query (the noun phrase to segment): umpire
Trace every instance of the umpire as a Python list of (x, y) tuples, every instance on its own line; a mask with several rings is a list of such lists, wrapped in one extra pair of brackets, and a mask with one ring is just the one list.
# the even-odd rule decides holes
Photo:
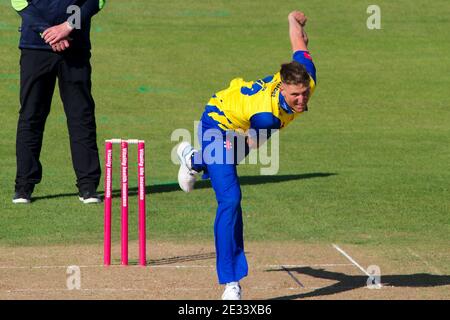
[(36, 184), (40, 183), (42, 176), (42, 167), (39, 161), (46, 119), (49, 113), (55, 85), (57, 79), (67, 121), (73, 166), (76, 175), (80, 201), (84, 203), (97, 203), (101, 201), (96, 191), (99, 183), (101, 172), (96, 136), (95, 105), (91, 92), (90, 37), (91, 18), (103, 8), (106, 0), (11, 0), (11, 4), (22, 18), (20, 44), (20, 106), (16, 142), (16, 152), (17, 168), (13, 203), (30, 203), (32, 193)]

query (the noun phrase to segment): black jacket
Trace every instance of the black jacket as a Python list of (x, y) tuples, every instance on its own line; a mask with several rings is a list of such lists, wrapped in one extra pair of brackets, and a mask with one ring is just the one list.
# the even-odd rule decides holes
[(80, 8), (80, 29), (75, 29), (70, 33), (71, 43), (71, 47), (75, 49), (91, 49), (90, 38), (90, 32), (91, 18), (102, 9), (106, 0), (11, 0), (12, 5), (22, 18), (22, 22), (20, 30), (21, 34), (19, 48), (34, 49), (46, 49), (51, 50), (51, 46), (45, 43), (41, 35), (45, 29), (62, 23), (66, 21), (73, 15), (75, 11), (69, 9), (70, 6), (75, 5)]

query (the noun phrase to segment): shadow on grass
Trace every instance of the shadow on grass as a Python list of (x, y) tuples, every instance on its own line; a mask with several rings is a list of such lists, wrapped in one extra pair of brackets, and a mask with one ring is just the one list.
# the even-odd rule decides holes
[[(347, 275), (343, 273), (333, 272), (322, 269), (314, 269), (310, 267), (302, 267), (298, 268), (284, 268), (281, 270), (268, 270), (268, 272), (288, 272), (292, 277), (294, 274), (311, 276), (317, 278), (335, 281), (336, 283), (326, 287), (320, 288), (310, 292), (296, 294), (272, 298), (271, 300), (289, 300), (322, 296), (331, 295), (356, 289), (362, 288), (367, 286), (368, 277), (361, 275)], [(417, 273), (419, 274), (401, 275), (381, 275), (381, 283), (383, 286), (406, 287), (413, 287), (420, 288), (442, 286), (450, 285), (450, 276), (444, 275), (435, 275), (423, 273)]]
[[(322, 173), (311, 173), (287, 175), (261, 176), (241, 176), (239, 179), (241, 185), (255, 185), (276, 183), (280, 183), (289, 181), (319, 178), (324, 178), (336, 175), (336, 173)], [(173, 192), (181, 190), (177, 182), (170, 182), (172, 183), (149, 185), (146, 186), (146, 194), (151, 194)], [(66, 197), (73, 197), (78, 196), (78, 193), (63, 193), (51, 195), (32, 197), (33, 202), (39, 200)], [(210, 180), (200, 180), (195, 185), (195, 189), (201, 189), (210, 188), (211, 186)], [(129, 188), (129, 196), (137, 196), (137, 187)], [(113, 197), (120, 197), (121, 189), (115, 189), (112, 194)]]

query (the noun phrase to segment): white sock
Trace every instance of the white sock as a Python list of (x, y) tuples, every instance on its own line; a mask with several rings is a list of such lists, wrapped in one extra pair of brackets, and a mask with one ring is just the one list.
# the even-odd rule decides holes
[(230, 282), (225, 285), (227, 286), (239, 286), (239, 282)]

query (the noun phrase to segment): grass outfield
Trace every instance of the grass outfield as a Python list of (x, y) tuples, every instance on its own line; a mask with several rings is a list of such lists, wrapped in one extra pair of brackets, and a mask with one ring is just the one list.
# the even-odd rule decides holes
[[(382, 10), (382, 30), (370, 31), (366, 27), (368, 1), (306, 1), (301, 9), (310, 17), (308, 28), (310, 48), (318, 70), (318, 89), (310, 104), (310, 111), (280, 133), (280, 169), (277, 177), (259, 177), (259, 166), (243, 165), (238, 169), (242, 180), (245, 237), (249, 240), (273, 241), (292, 240), (310, 243), (333, 242), (374, 245), (447, 247), (450, 240), (449, 205), (450, 111), (449, 42), (450, 19), (444, 13), (450, 10), (449, 1), (377, 1)], [(134, 0), (130, 1), (109, 1), (103, 12), (94, 18), (92, 31), (93, 53), (93, 93), (97, 107), (98, 142), (103, 160), (103, 140), (112, 137), (138, 137), (147, 141), (148, 235), (151, 241), (166, 240), (180, 241), (212, 239), (215, 205), (214, 193), (210, 188), (201, 188), (188, 196), (178, 189), (176, 179), (178, 167), (170, 163), (170, 153), (175, 144), (170, 139), (173, 129), (186, 128), (193, 132), (193, 121), (198, 120), (210, 95), (226, 86), (233, 77), (240, 76), (251, 81), (276, 72), (280, 64), (291, 59), (286, 17), (290, 10), (297, 9), (298, 1), (175, 1), (165, 2)], [(65, 118), (60, 100), (56, 93), (47, 123), (41, 160), (44, 168), (43, 181), (36, 188), (32, 206), (18, 206), (11, 203), (15, 170), (15, 135), (18, 106), (18, 16), (10, 7), (10, 0), (0, 0), (0, 111), (2, 126), (0, 133), (0, 204), (0, 245), (33, 245), (101, 243), (103, 235), (103, 206), (84, 206), (77, 200)], [(136, 239), (136, 196), (130, 197), (130, 239)], [(115, 197), (114, 240), (119, 240), (119, 198)], [(136, 186), (135, 162), (130, 162), (130, 187)], [(114, 190), (119, 190), (119, 174), (115, 170)]]

